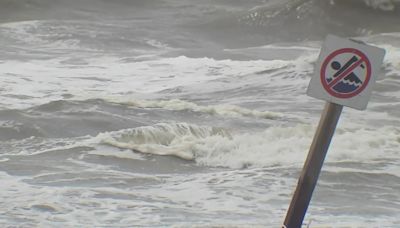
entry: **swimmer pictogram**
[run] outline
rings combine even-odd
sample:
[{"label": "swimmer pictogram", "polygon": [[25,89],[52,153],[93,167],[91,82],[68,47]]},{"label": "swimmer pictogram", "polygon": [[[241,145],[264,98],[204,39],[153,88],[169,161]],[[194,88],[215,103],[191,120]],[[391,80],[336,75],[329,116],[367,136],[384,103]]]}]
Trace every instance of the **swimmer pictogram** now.
[{"label": "swimmer pictogram", "polygon": [[333,52],[326,57],[322,64],[320,72],[321,82],[325,90],[331,95],[335,97],[344,99],[354,97],[363,91],[367,86],[371,77],[371,63],[367,56],[359,50],[354,48],[343,48]]}]

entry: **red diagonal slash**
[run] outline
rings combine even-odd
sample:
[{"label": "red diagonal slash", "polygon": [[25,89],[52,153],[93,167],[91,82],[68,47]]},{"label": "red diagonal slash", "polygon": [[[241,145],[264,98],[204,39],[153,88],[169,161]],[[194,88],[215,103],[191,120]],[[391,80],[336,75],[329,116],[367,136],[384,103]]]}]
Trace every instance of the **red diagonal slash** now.
[{"label": "red diagonal slash", "polygon": [[328,84],[328,87],[331,88],[334,86],[345,77],[349,74],[357,67],[365,61],[367,61],[366,60],[362,58],[349,67],[343,72],[339,75],[332,81]]}]

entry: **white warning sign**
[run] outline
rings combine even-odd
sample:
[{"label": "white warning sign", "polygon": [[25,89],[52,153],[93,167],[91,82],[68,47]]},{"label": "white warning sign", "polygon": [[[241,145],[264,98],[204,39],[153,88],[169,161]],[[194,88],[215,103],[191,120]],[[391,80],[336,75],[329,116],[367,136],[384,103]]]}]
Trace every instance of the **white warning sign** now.
[{"label": "white warning sign", "polygon": [[350,107],[361,110],[365,109],[367,105],[372,92],[372,87],[375,83],[377,77],[386,51],[383,49],[330,35],[329,34],[322,48],[316,67],[314,75],[309,85],[307,95],[330,102]]}]

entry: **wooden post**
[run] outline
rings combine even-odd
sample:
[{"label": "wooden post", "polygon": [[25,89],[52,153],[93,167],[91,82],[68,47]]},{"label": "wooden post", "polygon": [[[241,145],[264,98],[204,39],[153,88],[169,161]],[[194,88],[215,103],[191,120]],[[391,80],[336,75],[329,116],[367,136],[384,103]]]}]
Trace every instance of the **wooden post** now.
[{"label": "wooden post", "polygon": [[334,133],[343,108],[342,105],[327,102],[323,112],[315,135],[312,143],[297,186],[285,219],[283,227],[290,228],[301,228],[309,203],[312,197],[312,194],[317,182],[321,169]]}]

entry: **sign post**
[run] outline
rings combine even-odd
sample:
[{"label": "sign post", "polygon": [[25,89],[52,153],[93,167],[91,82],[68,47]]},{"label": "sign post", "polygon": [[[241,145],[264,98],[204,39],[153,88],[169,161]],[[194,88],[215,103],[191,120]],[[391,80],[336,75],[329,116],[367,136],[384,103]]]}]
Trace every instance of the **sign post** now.
[{"label": "sign post", "polygon": [[321,116],[321,119],[311,146],[308,156],[304,165],[303,170],[299,179],[297,187],[293,197],[284,223],[287,228],[300,228],[302,224],[305,215],[320,173],[324,160],[326,155],[338,121],[342,111],[343,106],[328,102],[327,102],[324,110]]},{"label": "sign post", "polygon": [[375,82],[385,53],[383,49],[367,45],[330,35],[329,35],[326,40],[320,54],[316,67],[315,73],[308,88],[307,95],[327,101],[302,171],[285,219],[283,228],[301,228],[309,204],[328,150],[344,105],[346,106],[361,110],[365,109],[372,91],[372,86]]}]

